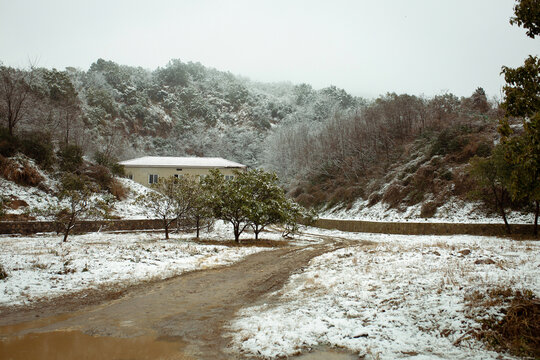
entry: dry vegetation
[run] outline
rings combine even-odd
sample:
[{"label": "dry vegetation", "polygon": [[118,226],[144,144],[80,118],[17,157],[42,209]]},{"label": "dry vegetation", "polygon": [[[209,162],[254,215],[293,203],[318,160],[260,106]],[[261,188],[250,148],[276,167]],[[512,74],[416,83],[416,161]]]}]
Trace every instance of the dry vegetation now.
[{"label": "dry vegetation", "polygon": [[422,216],[432,217],[437,209],[452,196],[466,198],[473,184],[466,169],[471,158],[475,156],[488,156],[498,135],[496,129],[502,113],[497,106],[489,103],[480,87],[471,97],[460,99],[449,93],[429,99],[406,95],[387,94],[354,114],[336,114],[334,118],[309,131],[300,126],[296,128],[284,127],[274,141],[279,142],[275,156],[285,160],[282,169],[276,169],[284,179],[293,179],[290,194],[304,206],[339,205],[349,208],[357,198],[368,199],[370,206],[382,201],[399,210],[422,203]]},{"label": "dry vegetation", "polygon": [[[500,352],[508,352],[513,355],[528,358],[540,359],[540,300],[531,291],[523,290],[513,290],[509,288],[496,288],[486,292],[474,292],[466,297],[467,305],[470,311],[482,325],[480,330],[472,330],[468,333],[474,337],[485,342],[490,349]],[[496,314],[492,314],[495,308]]]},{"label": "dry vegetation", "polygon": [[1,176],[10,181],[12,181],[20,185],[29,186],[36,186],[40,185],[43,180],[43,178],[40,174],[28,161],[24,160],[17,161],[16,159],[6,158],[0,155],[0,162]]}]

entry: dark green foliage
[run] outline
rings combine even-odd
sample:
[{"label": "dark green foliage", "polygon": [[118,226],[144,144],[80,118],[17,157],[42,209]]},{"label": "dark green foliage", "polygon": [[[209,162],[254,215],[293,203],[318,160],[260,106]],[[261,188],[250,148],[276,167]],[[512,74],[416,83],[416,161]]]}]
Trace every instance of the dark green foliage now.
[{"label": "dark green foliage", "polygon": [[9,157],[13,156],[17,152],[20,147],[19,139],[15,136],[10,134],[8,129],[0,126],[0,155],[5,157]]},{"label": "dark green foliage", "polygon": [[[540,215],[540,59],[536,56],[529,56],[525,61],[523,66],[515,68],[503,67],[502,72],[505,77],[506,84],[503,89],[505,94],[505,98],[502,106],[505,110],[507,117],[501,121],[499,131],[502,136],[502,147],[506,161],[510,164],[511,168],[507,188],[514,200],[526,201],[534,204],[535,210],[534,225],[534,234],[538,236],[538,219]],[[533,38],[540,33],[540,2],[536,0],[520,0],[515,7],[515,17],[511,19],[511,24],[515,23],[528,29],[527,35]],[[523,117],[523,132],[515,135],[509,125],[508,117]]]},{"label": "dark green foliage", "polygon": [[476,189],[472,189],[471,195],[480,200],[490,207],[495,209],[502,216],[508,233],[512,232],[506,217],[506,210],[510,205],[510,196],[508,191],[508,187],[512,170],[512,167],[505,157],[505,149],[502,145],[495,148],[492,154],[489,158],[480,158],[476,157],[471,160],[471,164],[470,173],[476,181],[477,186]]},{"label": "dark green foliage", "polygon": [[297,219],[296,212],[300,207],[286,198],[283,189],[279,188],[277,175],[258,170],[248,170],[234,173],[234,178],[226,180],[224,176],[217,170],[213,170],[204,180],[205,187],[212,190],[210,203],[215,217],[231,223],[233,229],[236,242],[247,227],[252,227],[257,239],[259,233],[268,225],[277,223],[292,225],[293,219]]},{"label": "dark green foliage", "polygon": [[431,156],[436,155],[445,155],[458,152],[463,149],[468,142],[468,139],[464,135],[469,132],[467,127],[456,127],[454,128],[446,128],[441,131],[437,136],[436,140],[432,146],[431,152]]},{"label": "dark green foliage", "polygon": [[101,165],[109,169],[112,174],[118,176],[125,176],[125,169],[123,165],[119,164],[117,158],[104,152],[96,151],[93,157],[94,161],[97,165]]},{"label": "dark green foliage", "polygon": [[25,133],[20,141],[20,147],[22,152],[27,156],[35,160],[38,164],[44,168],[49,168],[53,165],[55,160],[51,136],[48,133],[36,132]]},{"label": "dark green foliage", "polygon": [[540,35],[540,2],[537,0],[518,0],[514,8],[515,16],[510,19],[510,24],[516,24],[521,27],[527,29],[526,35],[534,39],[536,35]]},{"label": "dark green foliage", "polygon": [[77,171],[81,167],[83,163],[83,151],[80,146],[76,145],[66,144],[68,145],[63,145],[57,153],[58,158],[59,166],[62,171],[71,172]]},{"label": "dark green foliage", "polygon": [[491,154],[493,146],[490,144],[486,142],[480,142],[476,150],[476,155],[480,157],[487,157]]}]

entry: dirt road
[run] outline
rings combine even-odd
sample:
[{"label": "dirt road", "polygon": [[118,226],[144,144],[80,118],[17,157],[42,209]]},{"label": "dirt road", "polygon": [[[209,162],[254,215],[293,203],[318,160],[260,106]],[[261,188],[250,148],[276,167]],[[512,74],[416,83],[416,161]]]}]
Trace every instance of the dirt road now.
[{"label": "dirt road", "polygon": [[[281,288],[291,274],[300,271],[312,258],[346,245],[345,240],[321,238],[322,242],[315,244],[290,246],[254,254],[231,266],[189,273],[176,278],[136,288],[129,291],[121,298],[50,319],[17,326],[0,328],[0,333],[3,338],[0,342],[0,359],[15,359],[32,358],[16,354],[33,346],[37,352],[40,345],[48,347],[57,342],[59,346],[47,356],[42,348],[38,354],[42,359],[71,358],[94,358],[88,352],[79,354],[75,348],[98,348],[96,358],[138,359],[151,358],[182,359],[229,359],[235,357],[226,353],[228,340],[225,336],[224,327],[241,307],[252,305],[260,301],[263,295]],[[9,314],[0,321],[2,325],[22,321],[21,314]],[[63,357],[56,354],[63,345],[68,347]],[[148,356],[142,351],[154,348]],[[120,347],[126,347],[126,351],[118,352]],[[74,343],[71,347],[66,342]]]}]

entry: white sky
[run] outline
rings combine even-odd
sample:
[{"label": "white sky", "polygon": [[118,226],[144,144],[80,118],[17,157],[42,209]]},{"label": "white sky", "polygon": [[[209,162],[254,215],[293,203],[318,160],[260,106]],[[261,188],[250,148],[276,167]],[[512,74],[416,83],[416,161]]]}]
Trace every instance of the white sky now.
[{"label": "white sky", "polygon": [[267,1],[247,0],[229,1],[207,0],[86,0],[0,0],[0,59],[5,65],[25,67],[30,59],[37,60],[39,66],[62,69],[67,66],[75,66],[85,70],[100,57],[117,63],[153,69],[165,65],[172,58],[196,62],[261,81],[279,81],[306,82],[318,89],[332,84],[345,89],[355,95],[372,97],[388,92],[433,95],[448,91],[460,96],[468,96],[480,85],[491,96],[499,96],[503,81],[500,72],[502,65],[519,66],[528,54],[539,55],[540,40],[527,38],[524,30],[508,23],[513,13],[514,0],[277,0]]}]

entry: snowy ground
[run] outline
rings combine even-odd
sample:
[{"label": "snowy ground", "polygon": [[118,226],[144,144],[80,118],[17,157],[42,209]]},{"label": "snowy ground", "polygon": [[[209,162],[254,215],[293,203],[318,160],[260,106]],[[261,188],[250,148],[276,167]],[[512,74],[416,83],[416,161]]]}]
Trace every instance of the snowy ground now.
[{"label": "snowy ground", "polygon": [[[319,215],[321,218],[332,219],[355,220],[390,222],[438,222],[461,223],[503,223],[502,216],[495,214],[487,215],[482,211],[479,203],[471,202],[467,202],[454,198],[449,201],[439,208],[432,218],[423,218],[420,216],[421,208],[421,204],[408,207],[405,211],[401,212],[395,209],[391,209],[386,203],[380,202],[370,207],[368,205],[368,201],[360,199],[354,203],[351,209],[347,210],[339,206],[325,210]],[[512,224],[525,224],[534,222],[533,214],[524,214],[517,212],[509,212],[508,216],[508,221]]]},{"label": "snowy ground", "polygon": [[[53,205],[57,204],[58,200],[51,192],[46,192],[38,188],[22,186],[6,180],[0,177],[0,190],[4,196],[24,201],[29,205],[16,209],[6,208],[7,214],[28,214],[36,218],[36,220],[51,220],[51,218],[39,212],[39,210],[43,210]],[[126,199],[115,202],[110,215],[125,219],[146,219],[155,217],[144,207],[137,204],[136,200],[139,195],[147,193],[150,189],[131,180],[122,178],[117,178],[127,191],[127,195]],[[54,189],[56,185],[54,181],[47,177],[45,173],[41,173],[48,188]],[[101,198],[107,194],[95,194]]]},{"label": "snowy ground", "polygon": [[[250,254],[268,249],[256,247],[231,247],[211,245],[202,245],[187,241],[193,234],[172,234],[170,240],[164,240],[163,233],[143,232],[139,233],[96,233],[70,236],[67,243],[61,243],[62,238],[53,234],[37,235],[28,237],[14,236],[0,236],[0,261],[9,275],[7,279],[0,281],[0,306],[25,304],[44,297],[53,297],[90,288],[97,288],[104,285],[120,284],[125,286],[146,280],[167,278],[188,271],[230,264]],[[200,234],[205,238],[220,240],[233,238],[231,227],[219,221],[212,232]],[[264,239],[279,239],[279,233],[264,233]]]},{"label": "snowy ground", "polygon": [[[269,359],[279,356],[288,356],[318,345],[324,345],[345,348],[367,359],[390,359],[403,358],[426,359],[496,359],[500,355],[486,350],[482,344],[467,337],[457,345],[453,345],[468,329],[480,326],[467,316],[464,296],[476,290],[481,291],[500,286],[518,289],[527,288],[540,297],[540,243],[531,241],[520,242],[492,237],[456,236],[416,236],[373,234],[359,234],[309,229],[309,231],[353,239],[375,241],[376,245],[365,247],[351,246],[313,259],[306,270],[292,277],[283,289],[271,295],[278,305],[263,305],[244,308],[230,327],[234,352]],[[488,259],[494,260],[492,264],[479,264]]]}]

